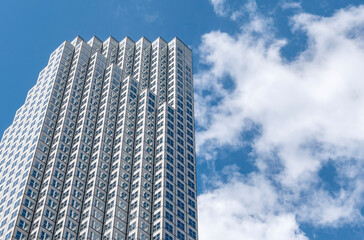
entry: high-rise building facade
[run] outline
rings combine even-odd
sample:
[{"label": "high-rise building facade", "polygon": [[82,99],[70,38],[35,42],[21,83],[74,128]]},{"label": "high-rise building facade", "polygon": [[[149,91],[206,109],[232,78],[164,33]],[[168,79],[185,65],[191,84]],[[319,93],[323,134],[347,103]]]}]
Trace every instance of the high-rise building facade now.
[{"label": "high-rise building facade", "polygon": [[51,54],[48,64],[40,73],[36,85],[29,91],[24,105],[18,110],[11,126],[5,131],[0,144],[0,239],[135,239],[168,240],[173,239],[198,240],[197,219],[195,150],[193,96],[192,51],[176,37],[168,43],[159,38],[152,42],[143,37],[135,43],[128,36],[120,42],[111,37],[103,42],[94,37],[87,42],[77,36],[72,42],[65,41]]}]

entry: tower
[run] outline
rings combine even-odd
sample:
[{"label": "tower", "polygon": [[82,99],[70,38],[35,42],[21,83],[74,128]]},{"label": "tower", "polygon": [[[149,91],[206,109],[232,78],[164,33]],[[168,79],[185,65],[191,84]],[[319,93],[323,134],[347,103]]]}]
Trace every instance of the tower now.
[{"label": "tower", "polygon": [[161,38],[151,42],[144,37],[136,42],[127,37],[120,42],[111,37],[103,42],[94,37],[87,42],[77,36],[72,42],[65,41],[51,54],[48,64],[40,73],[36,85],[29,91],[25,103],[17,112],[13,123],[5,132],[0,144],[0,239],[167,239],[198,240],[197,219],[195,152],[193,98],[192,51],[176,37],[168,43]]}]

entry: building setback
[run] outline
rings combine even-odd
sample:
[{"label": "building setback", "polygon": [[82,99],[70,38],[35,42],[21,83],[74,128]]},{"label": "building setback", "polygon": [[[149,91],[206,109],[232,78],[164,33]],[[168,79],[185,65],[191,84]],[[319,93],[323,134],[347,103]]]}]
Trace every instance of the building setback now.
[{"label": "building setback", "polygon": [[40,73],[36,85],[29,91],[24,105],[17,111],[13,123],[4,133],[0,145],[0,239],[135,239],[168,240],[173,239],[198,240],[197,219],[195,151],[193,96],[192,51],[176,37],[168,43],[159,38],[152,42],[143,37],[135,43],[128,36],[120,42],[111,37],[103,42],[94,37],[87,42],[77,36],[72,42],[65,41],[51,54],[48,64]]}]

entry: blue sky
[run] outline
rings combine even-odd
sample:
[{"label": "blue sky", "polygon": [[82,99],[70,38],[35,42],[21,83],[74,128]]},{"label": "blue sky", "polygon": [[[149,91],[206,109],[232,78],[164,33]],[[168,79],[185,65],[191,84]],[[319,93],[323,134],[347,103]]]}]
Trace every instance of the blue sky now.
[{"label": "blue sky", "polygon": [[152,40],[159,36],[168,41],[176,35],[193,49],[196,96],[195,112],[197,121],[200,239],[274,239],[284,240],[289,239],[363,239],[364,207],[364,153],[362,149],[364,142],[364,105],[362,77],[364,73],[361,66],[364,61],[364,7],[360,6],[364,1],[344,0],[328,1],[248,0],[244,1],[224,0],[168,0],[82,1],[14,1],[0,1],[0,70],[2,74],[0,93],[0,132],[4,131],[10,124],[18,108],[23,104],[27,92],[35,83],[39,72],[46,65],[50,53],[65,40],[72,40],[77,34],[87,40],[95,35],[102,39],[112,36],[120,40],[126,35],[137,41],[142,35]]}]

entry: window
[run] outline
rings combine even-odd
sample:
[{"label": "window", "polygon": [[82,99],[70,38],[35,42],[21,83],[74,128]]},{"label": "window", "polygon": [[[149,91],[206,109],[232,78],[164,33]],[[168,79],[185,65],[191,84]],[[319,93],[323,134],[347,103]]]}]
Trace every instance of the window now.
[{"label": "window", "polygon": [[[166,191],[166,198],[170,200],[171,201],[173,201],[173,194],[168,191]],[[173,187],[173,186],[172,185],[172,187]]]},{"label": "window", "polygon": [[194,218],[196,218],[196,214],[195,211],[190,208],[188,210],[188,214]]},{"label": "window", "polygon": [[191,229],[189,229],[189,235],[194,239],[196,239],[196,232]]},{"label": "window", "polygon": [[196,204],[195,203],[192,199],[188,199],[188,203],[191,207],[196,208]]},{"label": "window", "polygon": [[177,231],[177,238],[181,240],[185,240],[185,235],[179,231]]},{"label": "window", "polygon": [[177,227],[183,230],[183,232],[185,228],[185,224],[179,220],[177,220]]},{"label": "window", "polygon": [[[173,234],[173,226],[167,222],[166,221],[165,226],[166,230]],[[168,238],[166,237],[166,239],[170,239]],[[173,239],[171,238],[170,238],[171,240]]]},{"label": "window", "polygon": [[184,220],[185,218],[185,214],[181,211],[178,209],[177,212],[177,216],[182,219]]},{"label": "window", "polygon": [[158,223],[154,225],[153,228],[153,232],[158,231],[156,230],[160,229],[160,223]]},{"label": "window", "polygon": [[167,170],[168,170],[172,172],[173,172],[173,168],[168,162],[167,165]]},{"label": "window", "polygon": [[194,191],[193,191],[190,189],[188,189],[188,195],[193,198],[195,198],[195,194]]},{"label": "window", "polygon": [[196,228],[196,222],[190,218],[189,219],[189,225],[194,228]]},{"label": "window", "polygon": [[166,201],[166,207],[169,211],[173,212],[173,204],[172,204],[168,201]]},{"label": "window", "polygon": [[184,199],[184,193],[180,192],[182,191],[177,190],[177,196],[181,198],[182,199]]},{"label": "window", "polygon": [[184,190],[184,184],[182,182],[178,181],[177,180],[177,185],[180,189]]},{"label": "window", "polygon": [[17,239],[23,239],[23,234],[19,231],[17,231],[15,237]]},{"label": "window", "polygon": [[185,204],[181,201],[178,199],[177,202],[177,206],[183,209],[185,209]]},{"label": "window", "polygon": [[168,172],[166,172],[166,178],[171,181],[173,182],[173,178],[172,174],[171,174]]},{"label": "window", "polygon": [[171,214],[167,211],[166,212],[166,219],[173,223],[173,215]]}]

